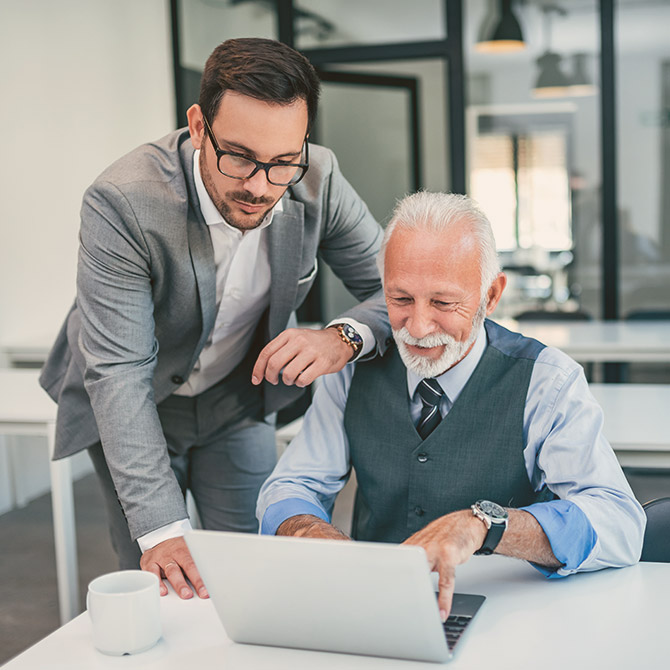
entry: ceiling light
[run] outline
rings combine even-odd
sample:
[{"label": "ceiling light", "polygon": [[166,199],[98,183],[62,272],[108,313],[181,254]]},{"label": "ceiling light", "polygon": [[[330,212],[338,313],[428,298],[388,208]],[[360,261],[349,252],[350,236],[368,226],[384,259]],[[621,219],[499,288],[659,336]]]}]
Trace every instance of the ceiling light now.
[{"label": "ceiling light", "polygon": [[532,91],[534,97],[562,97],[570,94],[569,89],[571,81],[563,72],[561,68],[561,57],[556,53],[547,51],[539,57],[536,62],[540,70],[534,87]]},{"label": "ceiling light", "polygon": [[536,61],[539,71],[532,93],[534,97],[561,97],[569,94],[568,89],[571,83],[570,79],[564,74],[561,68],[561,56],[551,50],[551,12],[565,16],[566,11],[557,5],[546,4],[542,8],[544,19],[545,51]]},{"label": "ceiling light", "polygon": [[598,89],[590,80],[586,72],[586,62],[587,54],[583,53],[577,53],[572,56],[573,64],[573,72],[571,77],[571,81],[569,89],[569,94],[573,96],[587,96],[596,94]]},{"label": "ceiling light", "polygon": [[498,22],[490,33],[488,38],[484,38],[477,42],[475,46],[475,51],[486,53],[495,53],[519,51],[525,49],[526,45],[519,22],[512,10],[511,4],[511,0],[500,0],[499,5],[500,9]]}]

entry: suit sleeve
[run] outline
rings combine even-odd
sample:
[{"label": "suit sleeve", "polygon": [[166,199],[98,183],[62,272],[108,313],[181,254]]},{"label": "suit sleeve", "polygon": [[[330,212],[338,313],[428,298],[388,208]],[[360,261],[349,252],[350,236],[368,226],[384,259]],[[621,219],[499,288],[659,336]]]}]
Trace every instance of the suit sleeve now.
[{"label": "suit sleeve", "polygon": [[187,516],[180,488],[172,471],[154,397],[153,377],[158,351],[154,328],[150,254],[131,204],[118,188],[107,182],[98,182],[87,191],[83,201],[77,280],[77,300],[82,321],[79,345],[85,360],[84,380],[94,413],[107,462],[133,538]]},{"label": "suit sleeve", "polygon": [[365,203],[341,173],[335,156],[329,151],[331,167],[324,193],[323,211],[325,218],[325,227],[319,250],[323,258],[333,271],[342,281],[349,292],[362,302],[339,316],[353,319],[369,326],[375,338],[378,352],[383,353],[391,334],[379,272],[376,262],[384,232]]}]

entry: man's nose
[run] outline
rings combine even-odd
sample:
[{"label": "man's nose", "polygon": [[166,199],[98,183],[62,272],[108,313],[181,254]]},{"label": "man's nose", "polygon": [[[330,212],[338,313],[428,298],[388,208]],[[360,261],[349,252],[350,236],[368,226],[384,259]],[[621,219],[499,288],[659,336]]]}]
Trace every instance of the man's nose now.
[{"label": "man's nose", "polygon": [[265,171],[260,169],[251,177],[245,180],[244,181],[244,189],[250,193],[255,197],[261,197],[267,192],[269,184]]},{"label": "man's nose", "polygon": [[429,309],[419,306],[415,306],[410,316],[407,320],[405,325],[410,335],[418,339],[422,338],[435,332],[435,325]]}]

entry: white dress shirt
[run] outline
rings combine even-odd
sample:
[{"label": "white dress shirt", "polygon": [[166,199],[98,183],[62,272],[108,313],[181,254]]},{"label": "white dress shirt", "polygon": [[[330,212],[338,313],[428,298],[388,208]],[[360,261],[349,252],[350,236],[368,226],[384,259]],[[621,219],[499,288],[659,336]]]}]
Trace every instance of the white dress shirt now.
[{"label": "white dress shirt", "polygon": [[216,269],[216,290],[217,314],[214,327],[207,342],[186,382],[175,391],[175,395],[194,396],[206,390],[227,376],[243,359],[247,353],[260,318],[269,304],[271,278],[267,229],[273,220],[274,212],[283,210],[281,198],[259,227],[246,231],[242,231],[228,224],[217,209],[206,190],[199,169],[199,150],[195,150],[193,171],[201,212],[210,232]]},{"label": "white dress shirt", "polygon": [[[284,211],[281,198],[259,227],[248,231],[241,231],[229,225],[223,218],[206,190],[199,168],[200,151],[196,149],[193,159],[193,175],[202,215],[208,227],[213,247],[216,270],[216,286],[217,314],[214,327],[189,377],[174,393],[183,396],[194,396],[208,389],[226,376],[241,362],[248,351],[261,316],[269,304],[271,277],[268,241],[268,228],[272,222],[275,211]],[[162,541],[183,535],[192,526],[187,518],[166,525],[137,538],[140,549],[144,552]],[[353,319],[337,319],[331,323],[346,322],[353,326],[363,339],[363,345],[359,357],[371,352],[376,343],[370,327]]]}]

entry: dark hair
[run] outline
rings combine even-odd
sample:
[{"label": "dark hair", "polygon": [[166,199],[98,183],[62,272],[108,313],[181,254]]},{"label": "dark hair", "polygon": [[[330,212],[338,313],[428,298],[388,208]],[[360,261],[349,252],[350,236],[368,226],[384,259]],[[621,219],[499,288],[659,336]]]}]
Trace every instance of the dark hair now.
[{"label": "dark hair", "polygon": [[226,40],[214,50],[206,62],[202,77],[199,98],[199,104],[207,119],[212,122],[215,117],[224,91],[229,90],[263,101],[286,105],[300,99],[306,100],[308,115],[308,129],[312,126],[316,114],[320,89],[320,81],[313,67],[305,57],[294,49],[278,41],[260,38],[242,38]]}]

